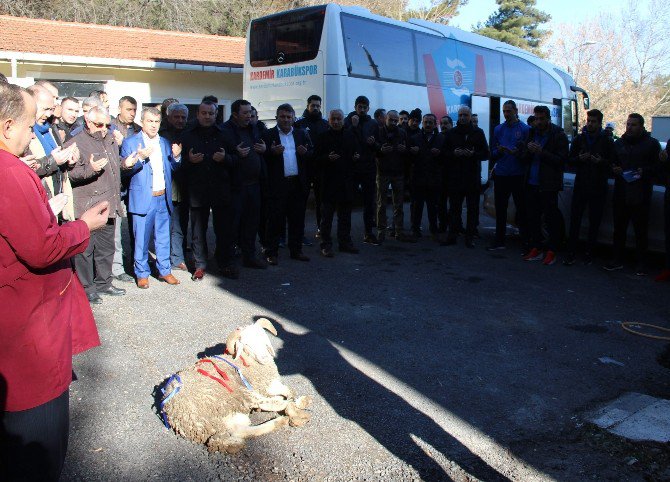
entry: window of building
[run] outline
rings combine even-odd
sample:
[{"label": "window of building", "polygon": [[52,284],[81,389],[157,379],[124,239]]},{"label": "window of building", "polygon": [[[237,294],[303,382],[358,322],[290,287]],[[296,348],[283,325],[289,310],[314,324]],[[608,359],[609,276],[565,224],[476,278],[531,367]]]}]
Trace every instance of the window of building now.
[{"label": "window of building", "polygon": [[49,80],[55,85],[56,85],[59,91],[59,96],[61,99],[67,97],[74,97],[79,99],[83,99],[89,96],[90,93],[95,90],[105,91],[105,82],[85,81],[69,81]]}]

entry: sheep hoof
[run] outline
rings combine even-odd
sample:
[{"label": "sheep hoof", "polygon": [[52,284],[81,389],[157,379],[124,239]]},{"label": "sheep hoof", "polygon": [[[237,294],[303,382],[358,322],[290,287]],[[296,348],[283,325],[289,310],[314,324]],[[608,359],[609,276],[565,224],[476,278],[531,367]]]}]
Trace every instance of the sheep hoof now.
[{"label": "sheep hoof", "polygon": [[313,400],[312,397],[308,396],[301,396],[295,400],[295,406],[300,409],[305,409],[309,408],[312,404]]},{"label": "sheep hoof", "polygon": [[299,427],[303,426],[308,423],[311,417],[311,414],[302,410],[303,409],[298,408],[294,402],[290,402],[287,406],[285,412],[288,417],[289,425],[293,427]]},{"label": "sheep hoof", "polygon": [[213,434],[206,443],[209,452],[225,452],[231,454],[237,453],[244,448],[245,444],[243,439],[236,438],[232,438],[228,435],[222,436],[218,434]]}]

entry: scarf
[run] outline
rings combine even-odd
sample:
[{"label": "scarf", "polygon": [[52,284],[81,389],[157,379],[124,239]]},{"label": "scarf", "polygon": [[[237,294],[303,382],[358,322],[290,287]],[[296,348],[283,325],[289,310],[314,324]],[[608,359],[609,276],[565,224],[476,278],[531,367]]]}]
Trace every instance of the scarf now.
[{"label": "scarf", "polygon": [[56,141],[50,133],[50,129],[51,125],[47,121],[44,125],[35,124],[33,129],[36,137],[44,149],[46,156],[50,155],[53,149],[57,147]]}]

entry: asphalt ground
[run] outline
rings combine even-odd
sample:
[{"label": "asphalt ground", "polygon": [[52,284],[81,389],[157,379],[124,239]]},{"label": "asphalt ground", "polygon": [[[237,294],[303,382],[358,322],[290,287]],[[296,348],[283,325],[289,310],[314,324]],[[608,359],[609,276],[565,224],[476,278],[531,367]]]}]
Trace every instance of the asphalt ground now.
[{"label": "asphalt ground", "polygon": [[[379,247],[362,244],[362,213],[353,213],[354,241],[361,254],[337,254],[332,260],[318,256],[318,245],[304,248],[311,262],[290,261],[286,248],[280,251],[279,266],[263,270],[242,269],[239,281],[217,277],[214,260],[211,273],[201,282],[192,282],[187,273],[175,272],[182,284],[173,287],[152,278],[149,291],[128,284],[126,297],[109,298],[94,310],[103,345],[73,359],[77,379],[71,387],[71,434],[63,480],[343,480],[670,480],[668,445],[630,443],[583,422],[584,413],[629,391],[670,399],[669,370],[656,360],[666,350],[666,343],[625,333],[619,322],[636,321],[669,327],[670,284],[654,283],[651,276],[637,278],[631,268],[611,274],[600,269],[600,259],[590,266],[546,266],[522,261],[515,239],[506,251],[486,252],[493,222],[482,213],[477,249],[466,249],[461,238],[456,246],[442,247],[424,236],[416,245],[389,240]],[[287,428],[251,441],[239,455],[209,454],[205,448],[179,437],[164,427],[154,406],[158,386],[173,373],[196,362],[197,357],[221,351],[229,332],[261,315],[272,319],[280,332],[273,340],[280,374],[297,395],[313,396],[312,421],[302,428]],[[307,232],[313,234],[314,211],[308,211]],[[600,362],[606,356],[621,364]]]}]

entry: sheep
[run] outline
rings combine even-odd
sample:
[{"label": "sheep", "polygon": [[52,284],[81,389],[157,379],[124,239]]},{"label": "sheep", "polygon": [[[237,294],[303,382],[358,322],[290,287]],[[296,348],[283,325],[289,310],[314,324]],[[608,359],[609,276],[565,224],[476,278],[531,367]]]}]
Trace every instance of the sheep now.
[{"label": "sheep", "polygon": [[[226,340],[226,351],[223,355],[201,359],[193,366],[178,372],[164,387],[163,412],[165,422],[178,434],[196,443],[205,444],[210,452],[219,451],[235,454],[244,448],[246,438],[265,435],[287,425],[298,427],[307,423],[311,415],[305,411],[311,404],[311,397],[303,396],[295,399],[291,390],[282,383],[274,359],[275,353],[264,329],[276,336],[277,331],[268,319],[262,318],[249,326],[237,328]],[[277,417],[257,425],[253,426],[248,414],[257,410],[280,413]],[[172,381],[178,378],[182,385]]]}]

